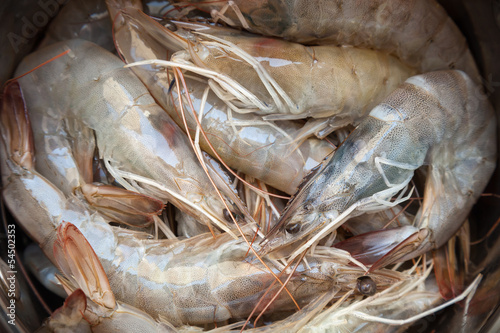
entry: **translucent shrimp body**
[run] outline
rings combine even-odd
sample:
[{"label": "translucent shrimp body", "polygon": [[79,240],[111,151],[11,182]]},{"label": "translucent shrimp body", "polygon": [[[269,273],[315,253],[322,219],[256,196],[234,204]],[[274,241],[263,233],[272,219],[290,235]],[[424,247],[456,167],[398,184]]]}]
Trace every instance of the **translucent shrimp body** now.
[{"label": "translucent shrimp body", "polygon": [[223,205],[198,162],[185,135],[164,111],[155,102],[144,86],[129,69],[123,69],[123,63],[113,55],[92,43],[80,40],[74,40],[56,44],[36,52],[24,59],[16,73],[22,74],[69,48],[69,54],[45,65],[19,80],[21,86],[25,92],[26,101],[30,112],[48,114],[44,119],[41,114],[34,116],[50,121],[50,129],[58,139],[57,132],[64,129],[64,122],[71,123],[72,119],[95,131],[100,156],[107,164],[108,171],[127,189],[138,191],[158,199],[167,200],[207,223],[216,223],[219,227],[227,229],[223,214]]},{"label": "translucent shrimp body", "polygon": [[[202,128],[205,132],[211,144],[224,162],[231,167],[260,180],[286,193],[293,194],[304,177],[334,149],[329,143],[312,138],[296,141],[296,135],[300,130],[300,126],[290,121],[271,122],[262,120],[261,116],[250,114],[242,114],[232,111],[211,89],[208,81],[204,78],[191,75],[184,75],[187,88],[181,87],[179,95],[176,87],[170,86],[174,80],[172,73],[151,65],[131,67],[148,88],[157,101],[180,126],[184,127],[180,105],[184,107],[186,123],[193,137],[196,133],[198,116]],[[123,12],[124,22],[117,20],[115,28],[119,49],[128,63],[145,60],[165,59],[165,55],[171,50],[171,46],[155,36],[164,35],[164,28],[148,19],[144,14],[134,8],[125,8]],[[207,141],[201,136],[200,145],[203,150],[213,155],[213,151]],[[192,101],[196,114],[191,110],[187,101],[188,97]],[[113,1],[107,1],[110,8]]]},{"label": "translucent shrimp body", "polygon": [[143,14],[135,14],[130,10],[133,24],[137,22],[148,30],[155,29],[160,31],[152,34],[174,53],[171,58],[173,65],[210,78],[217,94],[234,112],[266,115],[267,119],[296,119],[309,117],[320,118],[335,116],[339,127],[352,122],[357,121],[408,77],[415,74],[415,70],[403,64],[395,57],[382,52],[352,47],[324,46],[306,46],[288,41],[245,33],[238,30],[208,25],[174,22],[177,28],[175,32],[165,28],[161,30],[153,26],[157,23],[149,19]]},{"label": "translucent shrimp body", "polygon": [[[315,118],[336,117],[338,121],[352,122],[357,121],[408,77],[415,75],[416,71],[402,64],[397,58],[381,52],[353,47],[323,46],[307,46],[278,39],[242,33],[231,29],[205,26],[201,25],[187,25],[187,29],[193,29],[193,37],[199,41],[198,47],[206,46],[206,50],[200,51],[195,57],[190,50],[193,63],[199,66],[209,68],[219,73],[228,75],[256,96],[262,105],[257,109],[250,104],[239,107],[235,100],[234,111],[247,108],[258,114],[280,114],[269,118],[282,118],[287,119],[313,117]],[[172,57],[189,57],[178,52]],[[269,75],[271,79],[267,83],[265,75]],[[255,59],[254,64],[246,58]],[[275,89],[268,86],[274,85]]]},{"label": "translucent shrimp body", "polygon": [[333,1],[317,0],[275,0],[247,1],[243,0],[221,1],[203,0],[199,1],[188,1],[195,7],[212,13],[214,17],[232,25],[243,27],[250,31],[269,36],[276,36],[300,43],[350,45],[384,51],[393,54],[410,66],[417,68],[422,72],[443,69],[459,69],[464,71],[477,83],[481,82],[478,71],[465,39],[460,31],[441,6],[434,0],[381,0],[351,1],[337,0]]},{"label": "translucent shrimp body", "polygon": [[[313,239],[343,222],[346,217],[356,215],[368,210],[381,210],[399,203],[416,169],[428,165],[423,203],[414,221],[416,239],[407,240],[411,245],[395,255],[401,260],[410,258],[442,245],[458,230],[469,211],[485,187],[495,167],[496,155],[496,123],[493,109],[478,87],[462,71],[439,71],[412,77],[396,90],[382,103],[371,111],[370,115],[354,131],[323,168],[308,181],[287,206],[275,231],[275,239],[270,238],[269,245],[279,247],[296,241],[303,242],[312,232],[316,234]],[[399,193],[397,199],[391,203],[390,199]]]},{"label": "translucent shrimp body", "polygon": [[[22,169],[11,174],[4,195],[8,206],[26,229],[47,254],[51,253],[55,238],[56,228],[65,220],[72,220],[94,249],[109,279],[110,286],[117,300],[138,308],[155,318],[161,316],[174,325],[211,323],[233,318],[243,318],[249,314],[275,279],[265,267],[251,256],[246,258],[247,246],[242,240],[234,240],[226,233],[213,240],[210,233],[181,242],[150,240],[146,234],[110,226],[96,213],[90,215],[85,206],[74,197],[67,198],[55,187],[35,172]],[[337,285],[343,292],[355,288],[357,278],[365,273],[362,269],[350,266],[346,260],[315,257],[308,257],[310,268],[300,265],[287,287],[299,304],[305,304],[319,293]],[[381,290],[404,276],[403,275],[391,271],[371,274]],[[293,309],[294,305],[287,294],[278,297],[270,311]],[[271,289],[263,304],[271,298],[279,288],[279,283]],[[278,273],[279,268],[267,259],[265,263]]]}]

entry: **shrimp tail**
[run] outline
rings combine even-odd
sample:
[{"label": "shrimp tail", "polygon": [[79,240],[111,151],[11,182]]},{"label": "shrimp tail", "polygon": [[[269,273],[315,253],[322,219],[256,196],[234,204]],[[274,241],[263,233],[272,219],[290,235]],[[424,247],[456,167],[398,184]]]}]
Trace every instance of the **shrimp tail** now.
[{"label": "shrimp tail", "polygon": [[378,260],[370,267],[369,272],[379,269],[388,265],[396,262],[405,261],[407,256],[411,256],[411,258],[424,253],[428,250],[422,250],[423,248],[428,249],[430,241],[429,238],[430,230],[426,228],[423,228],[415,232],[410,235],[398,244],[386,254]]},{"label": "shrimp tail", "polygon": [[21,88],[17,81],[12,81],[5,86],[2,99],[2,109],[0,115],[0,119],[3,130],[3,139],[6,146],[7,154],[10,155],[10,159],[16,163],[21,167],[28,170],[32,170],[34,163],[34,147],[33,134],[27,110]]},{"label": "shrimp tail", "polygon": [[[382,260],[393,259],[394,256],[389,255],[402,243],[400,239],[408,239],[415,235],[418,230],[412,226],[405,226],[403,227],[369,232],[361,234],[335,244],[334,247],[347,251],[357,260],[366,265],[380,266]],[[376,269],[375,267],[372,271]]]},{"label": "shrimp tail", "polygon": [[54,244],[54,255],[58,264],[64,272],[66,276],[73,276],[77,284],[93,302],[106,308],[111,309],[115,308],[116,302],[114,295],[112,291],[106,274],[96,254],[91,246],[83,235],[76,226],[68,222],[64,222],[57,228],[57,240]]},{"label": "shrimp tail", "polygon": [[466,282],[466,277],[469,273],[468,264],[467,264],[470,259],[469,224],[465,223],[456,235],[450,239],[447,243],[434,252],[432,258],[433,258],[434,270],[438,287],[441,295],[444,299],[448,300],[456,297],[465,290]]},{"label": "shrimp tail", "polygon": [[[75,319],[81,319],[77,325],[67,321],[60,322],[63,328],[80,325],[84,328],[76,332],[87,332],[91,331],[97,333],[130,331],[132,327],[134,332],[156,332],[165,331],[168,323],[159,323],[141,310],[127,304],[117,302],[110,286],[109,280],[97,255],[85,237],[76,226],[68,222],[63,222],[57,229],[57,240],[54,244],[54,256],[67,277],[73,276],[76,281],[75,286],[79,287],[89,299],[82,317],[75,314]],[[81,293],[74,296],[80,310],[84,308]],[[51,318],[48,324],[53,324]],[[60,278],[64,284],[64,278]],[[71,295],[75,295],[74,291]]]},{"label": "shrimp tail", "polygon": [[159,214],[163,210],[164,206],[163,202],[140,193],[108,185],[96,184],[85,184],[80,188],[88,202],[101,213],[115,221],[123,223],[130,226],[141,227],[145,227],[151,224],[154,220],[154,216]]},{"label": "shrimp tail", "polygon": [[45,332],[45,327],[49,331],[54,332],[71,329],[72,332],[90,332],[90,329],[88,325],[84,320],[84,313],[87,307],[87,300],[85,294],[81,289],[77,289],[67,297],[62,306],[52,313],[50,320],[45,326],[41,328],[41,332]]},{"label": "shrimp tail", "polygon": [[[115,17],[120,14],[128,17],[131,14],[136,17],[140,17],[141,16],[147,18],[141,20],[145,26],[143,27],[157,39],[169,45],[171,51],[174,52],[185,50],[190,45],[190,41],[174,33],[164,26],[147,16],[142,10],[142,5],[140,2],[132,4],[130,2],[121,0],[107,0],[106,4],[110,13],[111,17]],[[124,23],[115,23],[115,29],[119,29]]]}]

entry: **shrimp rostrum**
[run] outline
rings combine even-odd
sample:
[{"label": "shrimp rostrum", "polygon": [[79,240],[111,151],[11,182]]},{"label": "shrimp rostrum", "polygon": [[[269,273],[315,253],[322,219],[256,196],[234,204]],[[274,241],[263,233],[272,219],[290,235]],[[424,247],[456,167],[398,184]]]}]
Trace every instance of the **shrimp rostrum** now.
[{"label": "shrimp rostrum", "polygon": [[[268,288],[272,288],[264,300],[269,300],[281,286],[274,278],[284,266],[265,258],[260,261],[252,255],[247,256],[248,246],[242,239],[233,239],[228,232],[213,238],[211,234],[205,234],[184,241],[154,240],[148,234],[112,226],[84,200],[73,193],[65,193],[37,172],[33,162],[34,148],[28,114],[25,110],[18,88],[18,94],[4,101],[0,126],[3,142],[0,161],[4,186],[3,196],[8,207],[22,226],[40,246],[51,260],[56,263],[52,250],[56,241],[56,230],[66,221],[71,221],[82,233],[94,250],[109,280],[110,289],[118,300],[142,310],[154,318],[162,317],[174,325],[211,323],[223,321],[230,318],[242,318],[249,315]],[[353,267],[345,256],[329,257],[316,255],[306,257],[308,265],[301,263],[289,280],[287,288],[298,304],[305,304],[319,293],[336,287],[343,292],[356,288],[358,276],[365,275],[365,270],[359,267]],[[381,270],[370,274],[378,289],[382,289],[405,277],[403,273]],[[276,300],[271,310],[293,309],[294,305],[289,295],[283,292]],[[243,230],[247,238],[254,234],[248,224]],[[16,92],[16,83],[8,87]]]},{"label": "shrimp rostrum", "polygon": [[412,77],[397,89],[382,103],[373,109],[365,120],[357,127],[329,161],[324,164],[297,193],[288,205],[268,240],[269,251],[294,242],[301,242],[303,249],[342,223],[346,217],[354,216],[370,210],[380,210],[400,203],[416,169],[423,167],[427,175],[423,202],[414,220],[413,230],[384,261],[404,260],[419,255],[444,244],[459,228],[473,205],[485,187],[495,167],[496,155],[496,124],[494,112],[486,97],[465,73],[458,71],[439,71]]}]

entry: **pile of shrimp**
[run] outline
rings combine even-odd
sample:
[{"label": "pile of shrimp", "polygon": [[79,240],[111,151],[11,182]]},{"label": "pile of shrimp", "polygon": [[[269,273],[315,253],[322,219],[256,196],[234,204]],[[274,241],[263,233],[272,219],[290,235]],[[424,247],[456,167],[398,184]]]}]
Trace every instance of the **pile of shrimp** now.
[{"label": "pile of shrimp", "polygon": [[[24,263],[44,286],[67,300],[55,311],[44,305],[49,315],[44,321],[28,314],[37,312],[26,286],[16,290],[18,332],[139,332],[260,331],[302,332],[401,331],[456,302],[470,308],[485,287],[480,272],[469,267],[470,244],[467,217],[496,168],[496,115],[482,89],[480,75],[462,33],[435,0],[319,1],[299,0],[152,2],[146,7],[138,0],[69,1],[51,23],[37,49],[20,61],[13,78],[4,84],[0,117],[2,194],[6,207],[33,242]],[[0,261],[0,275],[4,283],[8,265]],[[2,304],[7,305],[11,296],[2,293]]]}]

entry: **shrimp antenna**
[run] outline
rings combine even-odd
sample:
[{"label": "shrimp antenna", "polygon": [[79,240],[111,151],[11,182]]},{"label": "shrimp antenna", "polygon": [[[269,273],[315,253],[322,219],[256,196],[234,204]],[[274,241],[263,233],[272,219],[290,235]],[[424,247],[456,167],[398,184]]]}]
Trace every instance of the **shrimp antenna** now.
[{"label": "shrimp antenna", "polygon": [[[209,173],[206,165],[201,155],[201,153],[197,146],[195,145],[190,132],[186,131],[190,143],[196,156],[200,163],[209,180],[226,209],[230,211],[228,206],[212,178]],[[183,74],[174,69],[174,73],[177,91],[179,96],[181,96],[179,76]],[[179,103],[181,109],[181,113],[183,121],[185,128],[187,125],[183,103]],[[237,225],[240,232],[243,235],[241,231],[235,218],[230,214],[229,214],[235,225]],[[182,84],[187,91],[187,88],[184,80],[182,76]],[[209,228],[213,236],[216,237],[211,227],[208,225]],[[194,110],[194,108],[190,99],[189,100],[190,107]]]},{"label": "shrimp antenna", "polygon": [[8,80],[4,83],[4,88],[21,78],[27,75],[49,63],[71,52],[71,49],[68,49],[44,62],[28,71],[27,72],[16,77]]},{"label": "shrimp antenna", "polygon": [[[201,155],[201,151],[198,144],[199,140],[199,136],[200,130],[207,140],[205,133],[202,129],[201,124],[194,110],[195,110],[190,97],[189,94],[185,94],[190,107],[196,120],[198,125],[196,131],[196,137],[194,141],[193,140],[191,134],[188,129],[185,113],[182,101],[179,99],[179,105],[181,109],[181,113],[184,125],[191,144],[195,153],[210,181],[217,193],[226,209],[229,211],[231,211],[212,178],[209,173],[206,164]],[[182,73],[178,68],[174,68],[174,73],[176,85],[178,96],[182,96],[180,89],[180,84],[182,84],[185,91],[188,91],[186,82]],[[242,236],[245,237],[240,228],[233,214],[229,214],[230,217],[235,224],[238,228]],[[249,221],[254,222],[253,219],[248,211],[247,210],[245,215],[251,220]],[[200,116],[204,113],[200,112]]]},{"label": "shrimp antenna", "polygon": [[[255,320],[255,324],[257,323],[260,318],[263,314],[276,299],[281,293],[288,283],[294,274],[300,263],[303,259],[307,251],[304,251],[297,261],[297,263],[293,269],[290,273],[285,281],[280,288],[269,302],[262,310]],[[290,262],[289,265],[291,264]]]},{"label": "shrimp antenna", "polygon": [[478,240],[471,242],[471,245],[476,245],[482,242],[491,236],[491,235],[498,226],[499,226],[500,222],[500,218],[498,218],[491,228],[488,231],[485,236],[484,236]]},{"label": "shrimp antenna", "polygon": [[[264,299],[266,295],[270,292],[273,286],[275,285],[276,281],[273,281],[266,291],[262,296],[259,301],[254,307],[252,311],[249,315],[247,319],[244,323],[240,331],[241,332],[243,331],[246,326],[249,322],[254,313],[256,312],[259,306]],[[298,266],[298,263],[297,265],[293,270],[285,282],[277,293],[261,312],[257,318],[255,319],[255,323],[257,322],[260,317],[264,312],[281,292],[286,285],[290,278],[293,274]],[[284,273],[287,268],[294,262],[290,261],[281,271],[278,275],[278,277],[281,277]],[[299,264],[302,258],[299,260]],[[300,307],[299,310],[300,312]]]},{"label": "shrimp antenna", "polygon": [[[499,217],[496,221],[488,231],[483,237],[477,240],[470,243],[471,245],[475,245],[479,244],[489,238],[491,235],[496,229],[500,224],[500,219]],[[493,193],[484,193],[480,196],[483,197],[489,197],[500,198],[500,195]]]}]

